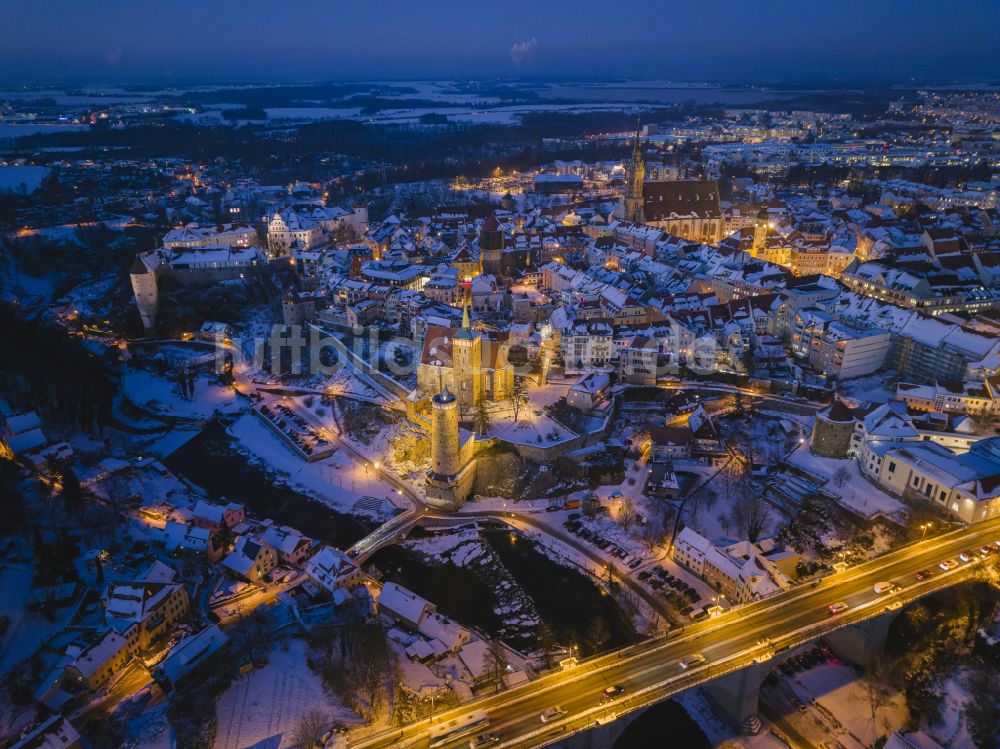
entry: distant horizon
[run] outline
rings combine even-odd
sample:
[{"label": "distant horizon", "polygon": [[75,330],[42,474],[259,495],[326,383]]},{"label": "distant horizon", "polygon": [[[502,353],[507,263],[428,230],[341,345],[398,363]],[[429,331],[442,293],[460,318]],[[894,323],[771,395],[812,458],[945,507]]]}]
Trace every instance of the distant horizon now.
[{"label": "distant horizon", "polygon": [[915,77],[894,79],[872,76],[788,78],[683,78],[647,77],[620,75],[557,74],[537,75],[497,75],[329,77],[265,77],[185,76],[181,77],[138,75],[134,77],[86,76],[62,76],[38,78],[0,77],[0,91],[33,90],[104,87],[109,88],[136,88],[148,86],[151,91],[190,87],[222,88],[275,87],[297,86],[405,84],[436,82],[512,84],[528,87],[556,84],[582,84],[611,85],[646,84],[664,88],[729,88],[803,90],[802,91],[894,88],[903,90],[919,88],[1000,89],[1000,76]]}]

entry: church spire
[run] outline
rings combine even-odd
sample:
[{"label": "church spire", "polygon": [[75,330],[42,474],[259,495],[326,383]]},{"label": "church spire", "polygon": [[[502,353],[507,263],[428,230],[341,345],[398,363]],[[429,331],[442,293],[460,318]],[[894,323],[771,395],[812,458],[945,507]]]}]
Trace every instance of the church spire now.
[{"label": "church spire", "polygon": [[632,154],[626,165],[626,181],[622,215],[625,220],[638,224],[644,222],[643,200],[644,166],[641,142],[641,122],[637,120],[637,127],[633,143]]},{"label": "church spire", "polygon": [[468,291],[463,302],[463,312],[462,329],[470,329],[469,301],[468,296]]}]

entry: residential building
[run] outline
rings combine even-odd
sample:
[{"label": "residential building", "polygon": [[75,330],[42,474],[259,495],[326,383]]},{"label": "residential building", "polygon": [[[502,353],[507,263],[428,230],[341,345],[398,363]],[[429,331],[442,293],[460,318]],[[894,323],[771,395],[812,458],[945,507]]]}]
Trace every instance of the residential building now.
[{"label": "residential building", "polygon": [[260,582],[278,563],[278,556],[275,549],[253,540],[246,536],[240,536],[235,542],[233,550],[223,561],[223,566],[238,576],[254,583]]},{"label": "residential building", "polygon": [[8,749],[81,749],[82,745],[79,734],[68,720],[58,714],[50,717],[31,730],[18,741],[9,745]]},{"label": "residential building", "polygon": [[340,589],[352,590],[363,583],[364,575],[356,563],[342,551],[333,547],[324,546],[305,562],[305,571],[312,581],[331,594]]}]

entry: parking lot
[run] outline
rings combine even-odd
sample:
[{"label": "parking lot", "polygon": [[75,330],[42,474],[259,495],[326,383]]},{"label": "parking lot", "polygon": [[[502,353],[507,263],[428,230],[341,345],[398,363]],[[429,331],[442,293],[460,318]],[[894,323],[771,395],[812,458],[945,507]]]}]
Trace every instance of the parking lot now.
[{"label": "parking lot", "polygon": [[563,524],[564,528],[599,550],[620,561],[624,566],[633,571],[638,571],[635,577],[638,581],[675,610],[681,616],[699,619],[707,615],[704,609],[696,607],[703,598],[702,592],[688,582],[666,569],[667,561],[641,570],[639,569],[651,562],[647,554],[633,553],[595,531],[585,526],[578,513],[571,513]]}]

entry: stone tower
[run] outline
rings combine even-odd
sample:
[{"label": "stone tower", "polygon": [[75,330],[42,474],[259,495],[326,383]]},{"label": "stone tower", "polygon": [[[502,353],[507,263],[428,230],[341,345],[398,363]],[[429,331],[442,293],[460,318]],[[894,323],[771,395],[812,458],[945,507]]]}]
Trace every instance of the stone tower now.
[{"label": "stone tower", "polygon": [[643,188],[645,172],[640,137],[640,132],[637,128],[635,136],[632,155],[626,165],[626,176],[622,215],[625,220],[635,223],[644,223],[643,194]]},{"label": "stone tower", "polygon": [[459,471],[458,401],[446,386],[440,393],[431,398],[431,473],[441,477],[452,477]]},{"label": "stone tower", "polygon": [[453,379],[457,392],[457,398],[460,405],[465,408],[471,408],[476,404],[482,384],[482,335],[471,329],[469,316],[468,303],[465,303],[462,328],[457,331],[452,338],[452,353]]},{"label": "stone tower", "polygon": [[854,417],[851,411],[840,399],[836,397],[830,407],[821,411],[816,414],[813,429],[810,440],[810,450],[814,453],[822,456],[836,458],[847,458],[850,448],[850,443],[854,428]]},{"label": "stone tower", "polygon": [[504,237],[503,230],[495,217],[491,215],[483,223],[479,231],[479,247],[482,274],[491,274],[497,277],[501,275]]},{"label": "stone tower", "polygon": [[453,510],[460,508],[473,491],[476,467],[473,436],[469,435],[464,443],[460,439],[458,416],[458,401],[446,386],[439,394],[431,398],[431,462],[426,477],[426,501],[432,506]]}]

